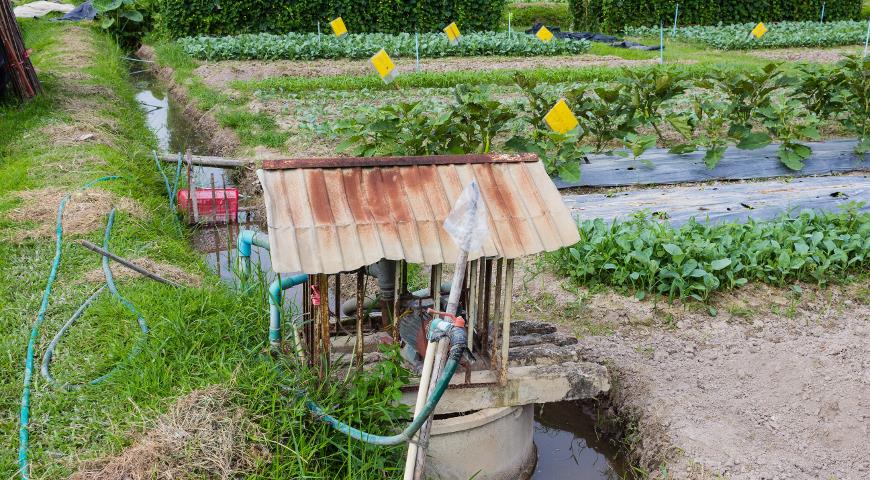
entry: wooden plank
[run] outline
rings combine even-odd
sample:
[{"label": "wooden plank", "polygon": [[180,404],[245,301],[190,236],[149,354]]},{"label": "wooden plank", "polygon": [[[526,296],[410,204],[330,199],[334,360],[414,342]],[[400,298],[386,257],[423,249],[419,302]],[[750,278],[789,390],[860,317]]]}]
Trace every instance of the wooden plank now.
[{"label": "wooden plank", "polygon": [[[256,163],[252,160],[236,159],[212,156],[193,155],[189,155],[189,161],[192,165],[225,168],[231,168],[242,167]],[[159,153],[158,156],[161,161],[174,164],[178,162],[178,153]]]},{"label": "wooden plank", "polygon": [[610,221],[616,219],[628,219],[632,214],[645,210],[675,225],[681,225],[693,217],[700,221],[707,219],[711,221],[743,221],[751,217],[756,220],[769,219],[787,212],[796,213],[803,209],[813,209],[819,211],[835,211],[841,206],[851,202],[868,202],[861,210],[870,210],[870,175],[843,175],[824,177],[809,177],[790,180],[777,180],[741,183],[726,183],[665,188],[654,188],[614,193],[563,196],[563,200],[577,220],[586,220],[601,218]]},{"label": "wooden plank", "polygon": [[363,168],[423,165],[476,164],[506,163],[521,162],[536,162],[540,160],[536,154],[528,153],[519,153],[515,154],[474,154],[452,155],[406,156],[380,157],[335,157],[313,158],[295,158],[263,161],[263,169],[268,170],[292,169],[303,168],[350,168],[365,167]]},{"label": "wooden plank", "polygon": [[858,171],[870,171],[870,158],[863,162],[853,151],[856,140],[836,140],[832,141],[808,143],[813,151],[804,168],[798,172],[789,169],[781,164],[776,154],[778,144],[755,150],[742,150],[732,147],[728,149],[723,160],[712,171],[704,165],[702,152],[680,155],[670,154],[664,149],[652,149],[640,157],[653,163],[651,167],[617,156],[593,155],[589,157],[590,164],[581,164],[582,174],[580,182],[565,182],[557,178],[553,179],[557,188],[625,186],[632,185],[661,185],[719,180],[734,180],[785,177],[798,177]]}]

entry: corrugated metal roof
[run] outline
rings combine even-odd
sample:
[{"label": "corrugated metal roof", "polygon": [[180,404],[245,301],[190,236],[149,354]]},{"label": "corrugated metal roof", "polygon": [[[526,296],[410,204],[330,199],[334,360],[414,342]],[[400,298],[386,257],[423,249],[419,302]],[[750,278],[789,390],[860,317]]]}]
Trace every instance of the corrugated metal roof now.
[{"label": "corrugated metal roof", "polygon": [[490,221],[490,234],[480,251],[472,252],[469,259],[490,256],[516,258],[571,245],[579,241],[576,224],[540,161],[533,155],[475,155],[418,157],[302,159],[267,161],[257,173],[264,191],[272,264],[276,272],[333,273],[353,270],[385,258],[429,265],[454,262],[459,252],[442,225],[459,193],[475,178],[478,182]]}]

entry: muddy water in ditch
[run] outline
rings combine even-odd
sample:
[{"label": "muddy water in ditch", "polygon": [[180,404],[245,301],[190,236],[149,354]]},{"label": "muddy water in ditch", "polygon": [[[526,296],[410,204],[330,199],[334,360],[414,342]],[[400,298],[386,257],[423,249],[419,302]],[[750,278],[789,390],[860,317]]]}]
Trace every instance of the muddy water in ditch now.
[{"label": "muddy water in ditch", "polygon": [[[146,114],[147,124],[158,140],[158,148],[163,152],[178,153],[189,149],[192,154],[208,155],[207,140],[201,136],[185,116],[182,108],[175,103],[161,82],[148,72],[139,71],[132,76],[137,90],[136,99]],[[224,281],[231,283],[235,280],[234,265],[235,252],[234,241],[238,234],[239,227],[250,229],[257,229],[257,225],[245,214],[240,214],[240,224],[201,226],[194,230],[192,240],[194,247],[206,254],[206,259],[211,268],[217,272]],[[215,187],[233,186],[226,169],[206,167],[194,167],[192,171],[193,179],[198,187],[210,188],[213,183]],[[264,272],[271,272],[269,257],[262,249],[253,249],[252,260]],[[170,178],[175,172],[169,165],[165,164],[165,171]]]},{"label": "muddy water in ditch", "polygon": [[[585,480],[610,480],[624,478],[627,470],[613,446],[595,433],[595,418],[588,406],[575,402],[563,402],[535,406],[534,440],[538,450],[538,461],[532,480],[578,479]],[[165,152],[179,152],[188,149],[194,154],[208,154],[207,143],[192,126],[181,109],[173,101],[159,81],[148,73],[139,73],[134,76],[137,93],[136,98],[146,113],[148,125],[157,137],[160,149]],[[207,254],[207,263],[228,283],[235,282],[234,261],[236,254],[233,238],[237,238],[239,225],[198,227],[193,236],[194,247]],[[193,174],[198,187],[210,187],[213,174],[217,187],[222,187],[226,172],[217,168],[195,168]],[[273,281],[268,252],[255,247],[252,251],[252,261],[267,278],[269,282]],[[242,228],[257,229],[256,223],[241,223]],[[298,297],[302,292],[294,292],[286,297]],[[228,178],[227,186],[232,186]]]}]

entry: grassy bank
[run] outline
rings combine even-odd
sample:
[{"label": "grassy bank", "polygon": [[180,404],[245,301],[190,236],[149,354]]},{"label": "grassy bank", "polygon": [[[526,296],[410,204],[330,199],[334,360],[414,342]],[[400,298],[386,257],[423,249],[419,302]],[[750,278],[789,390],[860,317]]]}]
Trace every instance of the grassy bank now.
[{"label": "grassy bank", "polygon": [[[100,243],[109,205],[119,206],[110,248],[120,256],[149,259],[168,269],[180,269],[200,285],[177,289],[141,279],[116,279],[120,292],[136,307],[151,328],[142,352],[103,384],[68,392],[53,389],[36,372],[33,379],[30,452],[33,478],[61,478],[84,469],[83,478],[106,478],[108,471],[145,474],[171,469],[181,476],[213,478],[223,469],[254,478],[381,478],[393,475],[392,466],[400,464],[401,449],[366,449],[312,420],[297,399],[288,396],[280,385],[311,386],[310,394],[327,406],[342,403],[341,417],[382,434],[406,411],[383,406],[401,380],[390,376],[354,379],[322,390],[306,371],[294,370],[290,378],[279,378],[270,362],[260,359],[265,343],[267,305],[262,285],[245,296],[229,288],[206,268],[202,255],[192,251],[169,211],[162,183],[148,154],[156,144],[134,99],[120,49],[105,36],[87,28],[39,21],[23,21],[23,32],[46,91],[38,100],[24,105],[0,105],[0,295],[4,302],[0,325],[0,344],[5,354],[0,357],[0,433],[3,437],[0,476],[13,479],[17,470],[18,420],[26,346],[54,254],[54,216],[60,196],[104,175],[124,176],[73,197],[64,220],[66,230],[59,273],[36,345],[37,370],[48,342],[76,308],[101,284],[99,257],[76,244],[80,238]],[[124,306],[104,293],[60,342],[51,369],[61,382],[82,382],[98,376],[125,359],[138,337],[137,321]],[[167,418],[205,426],[225,425],[225,441],[213,457],[204,455],[196,433],[180,445],[160,445],[158,433],[167,429]],[[180,417],[166,417],[179,397],[192,393],[221,396],[204,403],[210,418],[192,418],[191,410]],[[129,454],[106,463],[101,458],[118,454],[131,444],[156,455]]]}]

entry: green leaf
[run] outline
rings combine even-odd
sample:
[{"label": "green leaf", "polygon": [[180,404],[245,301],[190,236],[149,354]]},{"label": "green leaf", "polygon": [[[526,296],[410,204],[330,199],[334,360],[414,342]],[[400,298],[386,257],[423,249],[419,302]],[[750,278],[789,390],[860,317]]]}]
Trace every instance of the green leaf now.
[{"label": "green leaf", "polygon": [[771,144],[771,138],[767,133],[761,132],[753,132],[747,134],[738,142],[736,146],[741,149],[748,150],[752,150],[762,148]]},{"label": "green leaf", "polygon": [[111,27],[115,22],[115,18],[109,17],[104,17],[102,20],[100,25],[102,29],[107,29]]},{"label": "green leaf", "polygon": [[672,147],[668,150],[669,153],[681,155],[693,152],[698,148],[694,144],[690,143],[686,143],[682,144],[679,144]]},{"label": "green leaf", "polygon": [[123,3],[123,0],[93,0],[92,4],[98,13],[102,14],[111,11],[115,10],[121,7]]},{"label": "green leaf", "polygon": [[708,169],[714,169],[722,159],[726,150],[726,147],[711,147],[705,152],[705,156],[703,158],[704,162]]},{"label": "green leaf", "polygon": [[580,180],[581,175],[580,164],[580,160],[572,160],[562,164],[558,168],[558,174],[560,178],[567,182],[576,182]]},{"label": "green leaf", "polygon": [[670,255],[675,256],[679,256],[683,255],[683,252],[681,248],[675,244],[667,243],[668,244],[663,244],[663,247]]},{"label": "green leaf", "polygon": [[714,260],[711,264],[712,270],[716,271],[721,270],[731,265],[731,258],[724,258],[722,259]]},{"label": "green leaf", "polygon": [[143,14],[137,10],[127,10],[120,15],[126,18],[133,22],[143,22],[144,18]]},{"label": "green leaf", "polygon": [[781,162],[787,167],[793,170],[798,171],[805,167],[801,157],[791,149],[784,146],[786,145],[781,145],[778,154]]}]

